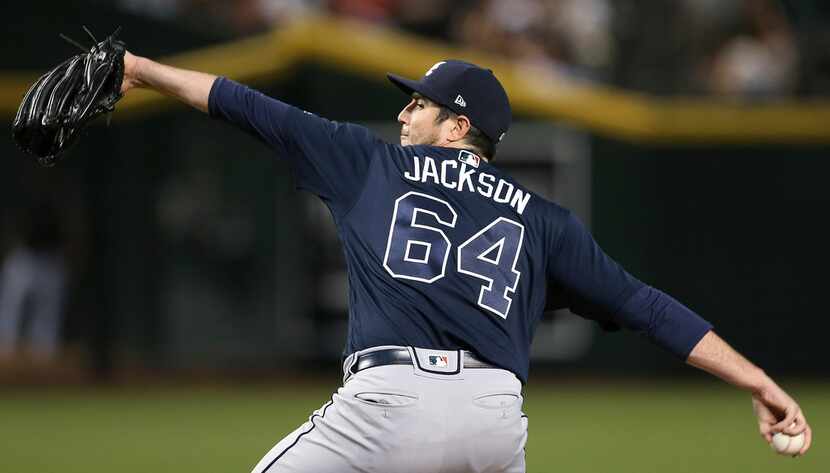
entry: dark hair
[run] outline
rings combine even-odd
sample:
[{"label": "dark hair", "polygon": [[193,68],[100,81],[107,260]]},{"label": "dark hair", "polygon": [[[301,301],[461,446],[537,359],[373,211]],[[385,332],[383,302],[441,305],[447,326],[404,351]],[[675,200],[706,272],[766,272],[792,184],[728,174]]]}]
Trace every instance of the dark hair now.
[{"label": "dark hair", "polygon": [[[495,160],[496,148],[496,144],[490,138],[485,135],[477,128],[471,124],[471,126],[465,137],[465,143],[471,147],[480,155],[491,161]],[[442,123],[448,119],[457,117],[457,114],[445,106],[438,105],[439,111],[435,119],[436,123]]]}]

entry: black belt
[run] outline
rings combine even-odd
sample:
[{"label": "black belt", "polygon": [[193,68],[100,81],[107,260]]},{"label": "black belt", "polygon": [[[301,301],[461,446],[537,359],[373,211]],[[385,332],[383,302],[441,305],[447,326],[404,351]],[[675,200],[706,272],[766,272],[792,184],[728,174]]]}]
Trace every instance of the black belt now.
[{"label": "black belt", "polygon": [[[390,349],[385,349],[359,355],[356,360],[349,369],[350,374],[354,374],[358,372],[372,367],[388,365],[413,365],[414,363],[409,350],[405,348],[394,348]],[[498,369],[498,367],[489,364],[476,358],[472,353],[463,350],[463,366],[465,369],[474,368],[483,368]]]}]

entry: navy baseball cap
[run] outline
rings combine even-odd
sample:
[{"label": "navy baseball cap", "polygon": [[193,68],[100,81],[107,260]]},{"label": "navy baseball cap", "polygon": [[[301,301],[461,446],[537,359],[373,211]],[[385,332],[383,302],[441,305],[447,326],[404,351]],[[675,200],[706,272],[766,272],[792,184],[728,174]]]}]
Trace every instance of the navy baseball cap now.
[{"label": "navy baseball cap", "polygon": [[394,74],[387,74],[388,79],[408,95],[416,92],[432,101],[448,108],[457,114],[467,116],[471,123],[495,143],[499,143],[511,124],[511,110],[508,97],[504,89],[491,70],[460,60],[445,60],[437,63],[428,70],[420,81],[410,80]]}]

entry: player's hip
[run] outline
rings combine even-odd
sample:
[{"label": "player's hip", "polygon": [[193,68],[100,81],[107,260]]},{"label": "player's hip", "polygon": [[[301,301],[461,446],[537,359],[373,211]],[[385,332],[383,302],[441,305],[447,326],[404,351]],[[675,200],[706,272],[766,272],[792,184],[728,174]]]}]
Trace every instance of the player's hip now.
[{"label": "player's hip", "polygon": [[527,421],[522,415],[503,415],[504,408],[497,403],[474,407],[475,399],[450,409],[418,393],[377,387],[377,391],[358,391],[351,388],[363,385],[356,380],[340,390],[302,426],[279,443],[259,463],[252,473],[434,473],[440,471],[474,473],[525,473],[524,448],[527,436]]},{"label": "player's hip", "polygon": [[521,381],[509,371],[491,366],[461,351],[449,351],[402,347],[376,347],[357,352],[344,362],[344,385],[337,393],[343,398],[372,407],[413,411],[432,416],[459,416],[462,412],[478,421],[488,417],[495,412],[501,419],[520,417],[523,402]]},{"label": "player's hip", "polygon": [[[450,354],[437,350],[409,349],[412,359],[408,365],[401,359],[396,363],[374,365],[354,372],[346,362],[346,381],[333,398],[333,406],[339,414],[329,420],[334,423],[339,415],[349,426],[343,430],[368,433],[373,450],[381,454],[373,456],[378,471],[434,472],[440,471],[491,472],[524,472],[524,447],[527,436],[527,421],[522,411],[523,400],[520,381],[514,374],[506,370],[475,363],[461,353]],[[360,363],[361,351],[352,363]]]},{"label": "player's hip", "polygon": [[360,352],[344,362],[345,382],[322,408],[313,414],[307,423],[277,445],[259,464],[254,473],[291,472],[339,473],[355,472],[412,473],[450,471],[485,473],[524,473],[524,447],[527,436],[527,421],[522,412],[521,382],[511,372],[482,364],[462,353],[433,350],[405,349],[406,354],[397,347],[383,347]]}]

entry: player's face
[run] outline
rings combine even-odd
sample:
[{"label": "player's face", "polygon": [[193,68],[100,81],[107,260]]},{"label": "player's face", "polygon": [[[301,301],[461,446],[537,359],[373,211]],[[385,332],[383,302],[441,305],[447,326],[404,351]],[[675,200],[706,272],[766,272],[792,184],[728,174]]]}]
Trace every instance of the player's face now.
[{"label": "player's face", "polygon": [[400,137],[401,145],[405,146],[410,145],[441,145],[444,141],[443,136],[444,132],[442,124],[435,123],[440,109],[435,103],[417,94],[413,94],[411,101],[406,106],[398,115],[398,120],[401,125],[401,133]]}]

